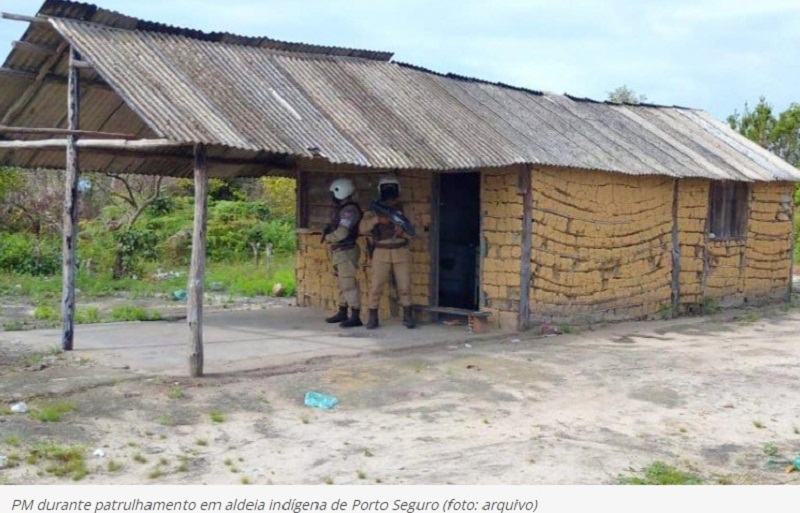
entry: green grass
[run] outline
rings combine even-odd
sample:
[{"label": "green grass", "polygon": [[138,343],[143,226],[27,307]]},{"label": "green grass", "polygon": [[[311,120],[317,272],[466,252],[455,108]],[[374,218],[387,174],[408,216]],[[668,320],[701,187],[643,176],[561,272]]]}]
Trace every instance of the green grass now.
[{"label": "green grass", "polygon": [[252,263],[218,264],[211,263],[207,269],[206,278],[206,287],[208,291],[211,283],[221,284],[220,290],[232,295],[245,297],[268,296],[272,294],[272,290],[275,284],[280,282],[284,287],[286,296],[294,295],[296,288],[294,269],[294,257],[275,257],[271,263],[256,266]]},{"label": "green grass", "polygon": [[130,321],[153,321],[161,319],[161,315],[157,312],[150,312],[143,308],[131,305],[122,305],[111,310],[109,315],[112,320],[125,322]]},{"label": "green grass", "polygon": [[49,442],[36,444],[32,447],[26,460],[30,464],[45,463],[44,471],[51,474],[61,477],[65,477],[69,476],[76,481],[83,479],[89,472],[86,466],[85,451],[83,447],[75,445],[71,446],[64,446]]},{"label": "green grass", "polygon": [[643,470],[643,476],[623,477],[620,478],[620,484],[635,485],[697,485],[702,484],[702,480],[696,475],[686,472],[681,471],[661,461],[656,461]]},{"label": "green grass", "polygon": [[34,318],[38,320],[49,321],[58,321],[61,317],[60,313],[53,307],[49,305],[40,305],[34,310],[33,314]]},{"label": "green grass", "polygon": [[8,435],[4,437],[4,443],[10,446],[15,447],[19,447],[21,443],[21,440],[19,436],[15,435]]},{"label": "green grass", "polygon": [[38,409],[33,412],[33,416],[42,422],[59,422],[64,414],[75,410],[75,405],[72,403],[53,403],[44,406],[40,409]]},{"label": "green grass", "polygon": [[75,322],[78,324],[96,324],[102,322],[102,318],[100,314],[100,310],[96,307],[77,307],[75,313]]},{"label": "green grass", "polygon": [[223,414],[217,411],[213,411],[209,414],[212,421],[212,422],[216,423],[220,423],[224,422],[225,419]]},{"label": "green grass", "polygon": [[[237,296],[251,297],[271,294],[274,284],[281,283],[285,289],[285,295],[290,296],[295,293],[294,255],[275,256],[270,263],[262,263],[257,266],[251,262],[208,262],[206,270],[205,289],[210,291],[212,282],[220,286],[215,291]],[[134,298],[142,298],[169,295],[175,290],[186,289],[187,279],[185,275],[159,280],[147,279],[156,273],[158,267],[154,264],[144,272],[144,279],[121,278],[113,279],[110,272],[90,273],[80,268],[76,274],[76,287],[79,291],[78,302],[87,298],[98,298],[124,295]],[[59,301],[61,296],[61,275],[45,276],[33,276],[0,271],[0,295],[29,298],[34,304],[41,305]],[[88,324],[99,317],[99,311],[92,312],[87,309],[82,314],[79,308],[75,319],[84,318]],[[42,315],[53,314],[48,308],[40,306]],[[175,266],[175,270],[187,272],[189,266]],[[56,314],[55,321],[61,317],[56,310]]]}]

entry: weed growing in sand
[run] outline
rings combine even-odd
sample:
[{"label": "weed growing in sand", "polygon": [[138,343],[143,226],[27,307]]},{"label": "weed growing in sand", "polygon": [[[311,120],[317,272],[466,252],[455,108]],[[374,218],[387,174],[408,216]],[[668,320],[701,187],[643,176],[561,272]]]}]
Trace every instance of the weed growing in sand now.
[{"label": "weed growing in sand", "polygon": [[243,476],[240,481],[243,485],[247,485],[251,483],[248,477],[247,476]]},{"label": "weed growing in sand", "polygon": [[18,467],[22,463],[22,459],[19,453],[13,452],[8,455],[5,467],[10,468]]},{"label": "weed growing in sand", "polygon": [[619,484],[636,485],[698,485],[703,483],[697,475],[681,471],[672,466],[660,461],[656,461],[644,469],[642,477],[620,477]]},{"label": "weed growing in sand", "polygon": [[381,484],[383,482],[382,479],[378,478],[376,478],[375,481],[376,484]]},{"label": "weed growing in sand", "polygon": [[4,437],[4,443],[13,447],[19,447],[21,443],[21,440],[19,436],[15,435],[8,435]]},{"label": "weed growing in sand", "polygon": [[757,428],[760,429],[764,429],[765,427],[765,425],[760,421],[753,421],[753,425]]},{"label": "weed growing in sand", "polygon": [[177,472],[183,473],[188,472],[189,468],[188,466],[189,464],[190,458],[187,456],[182,455],[180,456],[179,457],[180,463],[176,469],[176,473]]},{"label": "weed growing in sand", "polygon": [[151,479],[156,479],[162,477],[167,474],[160,468],[154,468],[147,476]]},{"label": "weed growing in sand", "polygon": [[225,465],[229,468],[230,472],[235,473],[239,473],[239,469],[234,465],[232,460],[229,458],[224,461]]},{"label": "weed growing in sand", "polygon": [[70,412],[76,409],[74,403],[68,403],[54,403],[44,406],[40,409],[33,412],[34,417],[42,422],[59,422],[63,414]]},{"label": "weed growing in sand", "polygon": [[309,419],[306,415],[302,415],[304,416],[301,416],[301,422],[304,424],[309,424],[310,420]]},{"label": "weed growing in sand", "polygon": [[74,481],[82,480],[89,473],[86,466],[85,451],[83,447],[75,445],[71,446],[64,446],[49,442],[44,443],[37,443],[31,448],[28,456],[26,462],[33,465],[37,464],[41,462],[45,464],[44,472],[61,477],[71,476]]},{"label": "weed growing in sand", "polygon": [[113,473],[118,471],[122,469],[122,465],[115,460],[113,459],[112,459],[108,461],[107,468],[108,471]]},{"label": "weed growing in sand", "polygon": [[324,483],[330,485],[334,484],[334,481],[332,477],[328,476],[327,475],[324,479]]},{"label": "weed growing in sand", "polygon": [[778,448],[776,443],[772,442],[769,442],[764,445],[763,450],[764,454],[768,456],[775,456],[778,452]]},{"label": "weed growing in sand", "polygon": [[750,312],[743,318],[743,322],[750,323],[756,322],[759,318],[759,317],[758,313],[754,312]]},{"label": "weed growing in sand", "polygon": [[362,480],[367,478],[367,474],[363,471],[359,470],[358,472],[357,470],[357,477]]},{"label": "weed growing in sand", "polygon": [[370,450],[365,448],[364,450],[363,448],[363,455],[366,457],[372,457],[373,455],[373,454]]},{"label": "weed growing in sand", "polygon": [[185,390],[181,386],[177,384],[173,386],[168,395],[169,398],[174,400],[185,399],[186,395]]},{"label": "weed growing in sand", "polygon": [[213,423],[221,423],[225,421],[223,414],[217,411],[211,411],[210,413],[210,417]]},{"label": "weed growing in sand", "polygon": [[794,434],[800,434],[800,427],[799,429],[796,425],[794,428],[793,426],[793,430]]},{"label": "weed growing in sand", "polygon": [[138,453],[133,456],[133,460],[141,464],[143,464],[147,462],[147,459],[140,453]]},{"label": "weed growing in sand", "polygon": [[198,439],[195,441],[196,445],[203,446],[207,446],[208,444],[208,440],[203,438],[199,439]]}]

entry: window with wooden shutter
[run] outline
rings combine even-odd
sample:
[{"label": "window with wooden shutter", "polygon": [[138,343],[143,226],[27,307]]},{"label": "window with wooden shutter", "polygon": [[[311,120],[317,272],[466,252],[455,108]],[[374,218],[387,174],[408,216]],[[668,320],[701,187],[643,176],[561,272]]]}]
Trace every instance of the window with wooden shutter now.
[{"label": "window with wooden shutter", "polygon": [[738,239],[745,237],[747,223],[749,188],[747,183],[743,182],[723,181],[712,181],[710,189],[709,210],[709,239]]}]

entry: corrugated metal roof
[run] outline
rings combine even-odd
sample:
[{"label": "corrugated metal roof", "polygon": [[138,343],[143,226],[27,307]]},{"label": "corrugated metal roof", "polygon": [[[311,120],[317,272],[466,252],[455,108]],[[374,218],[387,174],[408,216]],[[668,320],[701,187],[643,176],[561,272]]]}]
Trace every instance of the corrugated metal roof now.
[{"label": "corrugated metal roof", "polygon": [[[85,80],[102,85],[84,95],[82,129],[124,131],[167,138],[181,143],[204,143],[212,146],[217,157],[234,152],[241,157],[312,159],[320,155],[332,164],[380,169],[409,168],[447,170],[499,167],[517,164],[536,164],[642,174],[742,180],[799,180],[800,172],[702,111],[676,107],[617,105],[534,91],[453,75],[445,75],[387,60],[389,54],[286,43],[221,34],[207,34],[145,22],[83,4],[48,0],[42,8],[57,33],[42,24],[32,25],[24,37],[55,49],[62,37],[75,46],[97,71],[83,74]],[[65,119],[64,81],[44,85],[29,107],[21,110],[16,124],[31,126],[63,126]],[[112,171],[159,172],[148,159],[91,156],[89,162]],[[64,160],[57,152],[0,152],[0,162],[46,165],[55,159]],[[23,79],[0,76],[0,114],[6,112],[27,86]],[[37,73],[49,57],[13,51],[5,67]],[[258,174],[259,163],[244,167],[230,167],[229,173]],[[52,73],[64,77],[66,59],[62,58]]]}]

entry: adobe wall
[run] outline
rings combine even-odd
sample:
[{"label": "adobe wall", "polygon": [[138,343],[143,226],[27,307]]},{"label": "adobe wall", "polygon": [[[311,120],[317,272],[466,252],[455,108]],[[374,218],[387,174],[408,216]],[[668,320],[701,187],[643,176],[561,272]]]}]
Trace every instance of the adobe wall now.
[{"label": "adobe wall", "polygon": [[544,168],[532,170],[533,208],[531,311],[533,322],[590,323],[611,320],[653,318],[663,316],[671,304],[673,203],[674,180],[666,177],[629,175],[596,171]]},{"label": "adobe wall", "polygon": [[[364,209],[376,197],[379,174],[338,175],[323,173],[307,173],[308,198],[308,227],[298,229],[296,264],[297,297],[298,305],[324,308],[331,311],[336,310],[338,294],[327,245],[321,243],[321,230],[331,217],[333,210],[330,204],[328,188],[331,181],[341,176],[353,179],[357,189],[357,200]],[[412,300],[414,304],[428,304],[430,269],[430,260],[428,250],[428,228],[430,224],[431,176],[429,172],[403,171],[397,175],[401,185],[401,197],[406,215],[416,225],[418,235],[411,240],[412,263]],[[364,239],[360,237],[362,252],[358,278],[362,292],[362,309],[366,310],[369,285],[370,262],[367,258]],[[380,313],[383,318],[388,317],[390,310],[389,291],[394,289],[386,287]],[[366,321],[366,311],[361,318]]]},{"label": "adobe wall", "polygon": [[519,309],[520,285],[521,234],[523,205],[519,187],[518,169],[498,171],[484,171],[481,177],[481,220],[483,260],[481,266],[481,309],[492,312],[491,322],[495,327],[505,330],[516,330]]},{"label": "adobe wall", "polygon": [[680,213],[681,273],[680,288],[681,308],[682,312],[699,312],[714,306],[733,306],[787,297],[791,262],[792,216],[792,195],[795,185],[785,182],[752,183],[748,205],[749,213],[745,238],[735,240],[713,240],[708,237],[705,221],[708,212],[709,180],[683,180],[680,186]]}]

